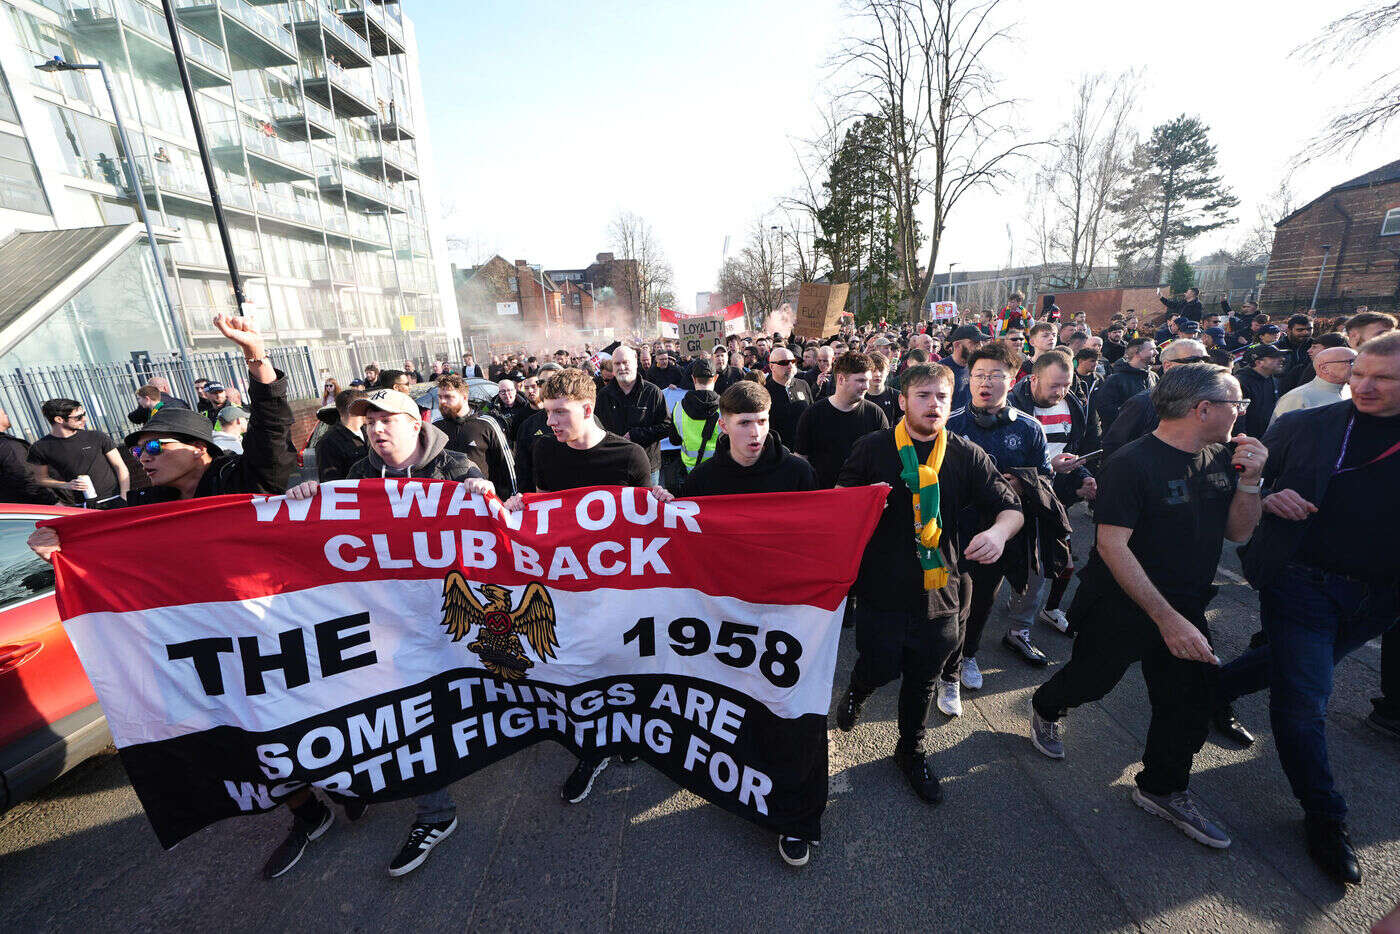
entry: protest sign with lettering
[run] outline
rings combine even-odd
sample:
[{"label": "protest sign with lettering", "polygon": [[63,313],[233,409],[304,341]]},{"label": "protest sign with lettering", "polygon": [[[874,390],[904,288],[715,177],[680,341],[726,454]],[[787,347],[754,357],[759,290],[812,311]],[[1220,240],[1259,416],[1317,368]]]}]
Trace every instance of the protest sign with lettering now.
[{"label": "protest sign with lettering", "polygon": [[849,290],[849,283],[824,284],[804,282],[800,284],[797,310],[792,331],[793,335],[805,339],[820,339],[835,333],[839,327],[839,320],[844,310]]},{"label": "protest sign with lettering", "polygon": [[724,336],[724,316],[720,314],[683,317],[678,319],[679,337],[679,349],[683,359],[689,359],[697,354],[708,354],[715,344],[722,341]]},{"label": "protest sign with lettering", "polygon": [[[126,770],[162,845],[167,847],[221,818],[270,810],[308,783],[340,798],[379,802],[427,793],[547,738],[582,754],[636,754],[700,796],[773,830],[816,840],[827,795],[827,717],[844,601],[886,497],[886,486],[659,502],[645,489],[600,488],[530,495],[519,513],[450,482],[390,479],[328,482],[314,498],[227,496],[50,519],[63,544],[55,559],[58,604],[67,630],[99,698]],[[220,559],[171,565],[146,559],[147,549],[179,548],[192,541]],[[792,536],[784,517],[823,514],[824,536]],[[137,535],[145,548],[123,547]]]}]

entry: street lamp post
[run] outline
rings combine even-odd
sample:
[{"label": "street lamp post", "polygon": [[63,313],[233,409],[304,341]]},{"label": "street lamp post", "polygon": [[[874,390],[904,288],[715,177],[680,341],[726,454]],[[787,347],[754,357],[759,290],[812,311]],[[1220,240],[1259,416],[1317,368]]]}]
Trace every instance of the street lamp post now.
[{"label": "street lamp post", "polygon": [[1323,254],[1318,276],[1312,298],[1311,305],[1312,310],[1316,313],[1317,303],[1324,272],[1328,256],[1330,252],[1330,245],[1323,245]]},{"label": "street lamp post", "polygon": [[34,67],[38,70],[50,73],[66,71],[79,71],[96,70],[100,74],[110,101],[118,134],[123,162],[131,186],[134,192],[139,216],[145,228],[155,264],[157,275],[179,353],[183,359],[189,359],[184,333],[177,315],[164,265],[149,216],[142,188],[119,107],[109,75],[104,63],[100,61],[88,64],[66,62],[58,55],[43,64]]}]

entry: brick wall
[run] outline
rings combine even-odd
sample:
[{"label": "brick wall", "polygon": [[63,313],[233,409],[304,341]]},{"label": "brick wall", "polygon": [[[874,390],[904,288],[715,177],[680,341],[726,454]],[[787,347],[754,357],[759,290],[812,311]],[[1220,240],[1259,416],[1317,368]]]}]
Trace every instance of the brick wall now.
[{"label": "brick wall", "polygon": [[1097,332],[1107,326],[1113,314],[1128,312],[1131,308],[1138,313],[1140,321],[1146,321],[1165,314],[1165,309],[1158,299],[1155,288],[1130,288],[1126,289],[1099,289],[1063,292],[1056,290],[1056,304],[1061,308],[1062,320],[1069,320],[1075,313],[1084,312],[1091,327]]},{"label": "brick wall", "polygon": [[[1400,207],[1400,182],[1328,194],[1278,226],[1261,298],[1263,309],[1276,315],[1309,307],[1322,270],[1318,302],[1321,314],[1350,312],[1363,303],[1375,310],[1394,310],[1400,302],[1400,236],[1380,236],[1384,216],[1389,209]],[[1325,269],[1322,265],[1324,244],[1330,246]]]}]

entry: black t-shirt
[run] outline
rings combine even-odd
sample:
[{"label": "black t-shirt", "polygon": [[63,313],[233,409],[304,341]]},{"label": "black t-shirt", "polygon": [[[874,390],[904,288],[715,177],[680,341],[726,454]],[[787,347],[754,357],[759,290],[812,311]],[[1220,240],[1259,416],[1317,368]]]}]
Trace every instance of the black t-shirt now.
[{"label": "black t-shirt", "polygon": [[[1237,478],[1230,464],[1231,452],[1225,444],[1213,444],[1195,454],[1182,451],[1149,434],[1124,446],[1107,462],[1097,478],[1098,492],[1093,509],[1096,524],[1131,528],[1129,547],[1153,584],[1166,598],[1179,597],[1194,602],[1208,598],[1223,546],[1230,502],[1234,494]],[[1113,579],[1096,548],[1091,554],[1089,573],[1106,575],[1101,580]]]},{"label": "black t-shirt", "polygon": [[1400,522],[1400,451],[1375,463],[1370,463],[1400,441],[1400,416],[1381,418],[1357,412],[1339,470],[1330,478],[1324,497],[1311,521],[1297,553],[1297,559],[1308,565],[1367,580],[1393,581],[1400,576],[1400,549],[1379,543],[1372,535],[1359,534],[1358,517],[1364,517],[1364,527],[1393,534]]},{"label": "black t-shirt", "polygon": [[535,490],[549,492],[595,486],[619,486],[650,487],[651,470],[645,449],[608,431],[598,444],[586,450],[575,449],[551,436],[538,439],[533,447],[533,480]]},{"label": "black t-shirt", "polygon": [[[47,434],[30,446],[27,459],[32,464],[48,466],[50,478],[70,481],[81,475],[90,475],[100,501],[120,494],[116,473],[105,454],[116,449],[115,442],[101,431],[81,430],[66,439]],[[74,493],[74,501],[83,502],[83,493]]]},{"label": "black t-shirt", "polygon": [[848,412],[840,411],[828,397],[811,404],[798,421],[794,448],[797,453],[807,458],[815,470],[819,488],[831,488],[835,486],[843,465],[859,440],[872,432],[888,428],[889,423],[881,409],[873,403],[863,399]]},{"label": "black t-shirt", "polygon": [[[841,487],[885,483],[891,487],[881,518],[865,551],[855,589],[860,599],[880,609],[922,609],[929,602],[914,544],[912,495],[900,476],[902,465],[891,428],[860,438],[837,479]],[[928,615],[932,618],[952,615],[959,611],[958,575],[960,554],[958,543],[976,533],[957,528],[957,520],[971,505],[973,512],[991,516],[1005,510],[1020,510],[1020,501],[983,450],[962,437],[949,433],[942,468],[939,474],[940,513],[944,524],[938,552],[950,572],[949,585],[936,593]],[[914,442],[915,453],[922,464],[932,451],[934,441]]]}]

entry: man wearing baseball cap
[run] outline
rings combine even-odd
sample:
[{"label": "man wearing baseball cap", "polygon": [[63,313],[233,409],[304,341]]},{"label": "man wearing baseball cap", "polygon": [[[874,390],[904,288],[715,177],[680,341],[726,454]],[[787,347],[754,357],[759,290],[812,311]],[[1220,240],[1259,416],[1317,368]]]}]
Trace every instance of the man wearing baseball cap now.
[{"label": "man wearing baseball cap", "polygon": [[1269,425],[1279,396],[1276,378],[1282,371],[1287,352],[1269,343],[1260,343],[1245,349],[1243,365],[1236,374],[1244,393],[1248,406],[1239,416],[1235,428],[1235,434],[1243,433],[1255,438],[1262,437]]},{"label": "man wearing baseball cap", "polygon": [[219,448],[227,453],[243,454],[242,437],[246,431],[250,412],[242,407],[229,404],[225,406],[216,413],[214,421],[213,441]]},{"label": "man wearing baseball cap", "polygon": [[219,411],[229,404],[229,400],[226,387],[217,381],[212,381],[206,384],[203,392],[204,400],[209,404],[207,410],[201,411],[212,423],[216,422]]},{"label": "man wearing baseball cap", "polygon": [[1230,368],[1233,362],[1230,353],[1224,349],[1226,334],[1222,327],[1215,326],[1203,329],[1200,336],[1201,341],[1206,349],[1209,362]]},{"label": "man wearing baseball cap", "polygon": [[[495,489],[466,454],[448,449],[448,436],[434,425],[423,420],[416,402],[410,395],[395,388],[380,388],[350,401],[348,410],[351,415],[364,416],[367,441],[366,456],[351,466],[346,479],[405,477],[458,481],[472,493],[487,496],[494,495]],[[389,875],[398,877],[413,871],[425,861],[433,848],[457,828],[456,810],[447,786],[416,798],[416,812],[407,839],[389,865]],[[287,491],[288,499],[308,499],[320,489],[318,481],[307,481]],[[279,849],[268,862],[271,870],[283,851]]]}]

